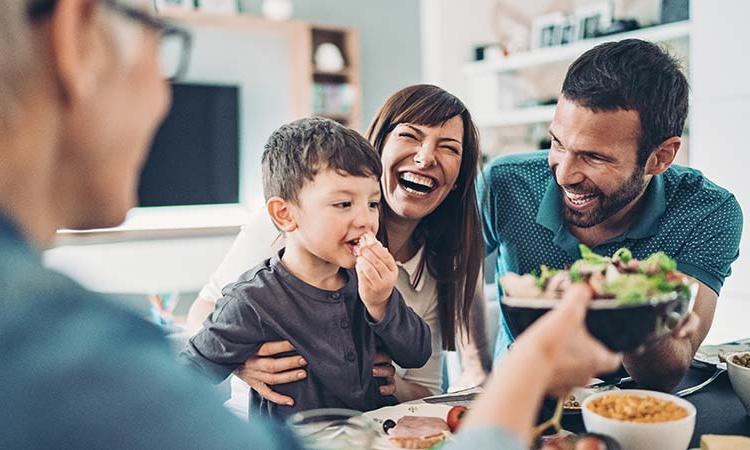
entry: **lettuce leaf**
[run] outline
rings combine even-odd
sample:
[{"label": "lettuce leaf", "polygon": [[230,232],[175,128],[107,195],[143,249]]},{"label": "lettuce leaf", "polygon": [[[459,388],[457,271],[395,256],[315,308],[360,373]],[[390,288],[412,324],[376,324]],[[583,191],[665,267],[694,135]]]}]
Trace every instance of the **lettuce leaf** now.
[{"label": "lettuce leaf", "polygon": [[619,249],[613,254],[612,259],[614,261],[620,261],[627,264],[629,262],[633,259],[632,252],[627,248],[624,247]]}]

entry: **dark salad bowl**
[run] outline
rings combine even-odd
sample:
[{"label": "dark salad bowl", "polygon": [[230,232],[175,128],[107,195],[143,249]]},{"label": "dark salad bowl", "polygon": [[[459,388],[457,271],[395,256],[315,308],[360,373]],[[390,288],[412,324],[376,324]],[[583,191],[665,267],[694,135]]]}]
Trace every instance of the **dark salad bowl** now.
[{"label": "dark salad bowl", "polygon": [[[690,296],[675,293],[637,304],[628,303],[624,304],[612,299],[593,300],[589,305],[586,317],[586,325],[589,332],[611,350],[617,352],[629,352],[669,334],[690,311],[697,291],[697,286],[693,286]],[[502,312],[514,338],[518,336],[540,317],[554,307],[561,300],[549,299],[503,297],[501,301]]]}]

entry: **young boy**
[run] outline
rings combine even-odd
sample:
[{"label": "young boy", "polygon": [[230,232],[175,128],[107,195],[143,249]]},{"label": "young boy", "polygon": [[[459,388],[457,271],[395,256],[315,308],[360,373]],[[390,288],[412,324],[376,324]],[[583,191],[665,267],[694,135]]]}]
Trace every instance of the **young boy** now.
[{"label": "young boy", "polygon": [[262,159],[263,181],[267,210],[275,224],[285,234],[285,248],[223,289],[223,296],[199,333],[192,337],[181,356],[190,364],[216,381],[223,380],[257,351],[261,343],[288,339],[307,363],[307,379],[274,387],[278,392],[296,399],[293,406],[275,405],[252,392],[250,413],[283,417],[310,408],[339,407],[365,411],[397,403],[394,397],[381,395],[378,390],[382,382],[372,376],[375,348],[386,351],[398,365],[405,368],[422,367],[431,355],[430,328],[408,307],[394,286],[397,278],[397,266],[392,256],[375,238],[379,217],[381,162],[372,146],[357,133],[327,119],[312,118],[297,121],[279,128],[268,140]]}]

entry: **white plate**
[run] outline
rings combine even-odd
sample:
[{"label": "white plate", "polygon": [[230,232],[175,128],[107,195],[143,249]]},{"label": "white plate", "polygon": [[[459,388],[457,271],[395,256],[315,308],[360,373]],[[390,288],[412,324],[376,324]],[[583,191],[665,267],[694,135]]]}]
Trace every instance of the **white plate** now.
[{"label": "white plate", "polygon": [[382,425],[384,421],[390,419],[397,423],[402,416],[412,416],[435,417],[445,420],[448,412],[453,407],[449,405],[420,403],[413,404],[402,404],[394,406],[386,407],[363,413],[363,416],[370,418],[375,422],[380,434],[374,443],[373,450],[392,450],[401,448],[392,444],[383,430]]}]

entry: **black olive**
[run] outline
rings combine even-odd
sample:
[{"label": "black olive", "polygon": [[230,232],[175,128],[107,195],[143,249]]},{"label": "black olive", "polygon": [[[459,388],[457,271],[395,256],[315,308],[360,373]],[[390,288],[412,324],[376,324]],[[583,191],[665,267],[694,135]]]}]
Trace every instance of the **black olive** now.
[{"label": "black olive", "polygon": [[384,421],[382,426],[385,433],[388,434],[388,431],[396,426],[396,424],[393,420],[389,419],[388,419]]}]

